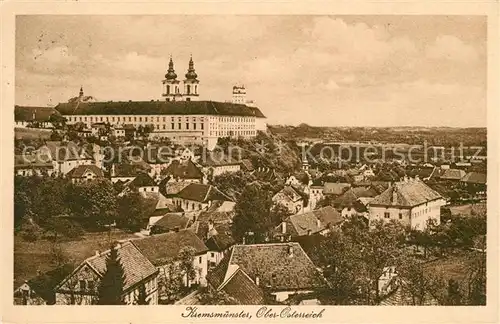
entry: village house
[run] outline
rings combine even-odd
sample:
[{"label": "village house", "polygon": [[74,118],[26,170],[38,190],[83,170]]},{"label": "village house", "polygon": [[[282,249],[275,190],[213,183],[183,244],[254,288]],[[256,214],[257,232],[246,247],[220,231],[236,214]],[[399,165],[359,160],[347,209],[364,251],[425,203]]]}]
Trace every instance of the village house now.
[{"label": "village house", "polygon": [[20,154],[14,156],[14,170],[16,175],[30,177],[28,176],[39,175],[37,176],[47,175],[49,176],[53,174],[54,170],[54,166],[51,159],[50,155],[30,154]]},{"label": "village house", "polygon": [[478,196],[485,196],[487,189],[487,175],[483,173],[473,172],[469,172],[460,180],[461,186],[470,192]]},{"label": "village house", "polygon": [[51,305],[55,304],[55,287],[67,276],[73,271],[72,266],[68,264],[48,271],[43,273],[39,271],[36,277],[26,280],[18,287],[14,290],[14,305]]},{"label": "village house", "polygon": [[189,281],[184,274],[184,285],[189,286],[195,284],[206,285],[206,276],[208,271],[207,258],[207,248],[203,242],[191,230],[181,230],[177,232],[172,232],[156,235],[134,240],[136,245],[158,270],[160,276],[169,276],[169,263],[179,263],[178,259],[180,252],[184,249],[193,249],[193,257],[192,264],[195,271],[195,278]]},{"label": "village house", "polygon": [[196,183],[190,183],[186,186],[173,198],[174,205],[186,212],[195,211],[200,211],[205,210],[215,201],[231,201],[233,200],[220,191],[215,187],[211,185],[202,184]]},{"label": "village house", "polygon": [[190,159],[187,159],[182,161],[174,160],[170,163],[167,168],[161,171],[161,175],[165,177],[169,177],[169,182],[175,181],[203,183],[204,175],[201,169]]},{"label": "village house", "polygon": [[[302,248],[299,243],[293,242],[287,243],[256,244],[250,245],[236,245],[231,248],[229,253],[224,258],[207,276],[208,288],[219,291],[227,283],[236,271],[241,270],[252,280],[255,285],[264,289],[278,302],[286,301],[289,297],[297,295],[310,293],[325,287],[325,283],[324,278]],[[240,294],[245,295],[247,291],[240,291]]]},{"label": "village house", "polygon": [[[56,295],[56,304],[61,305],[75,304],[82,305],[88,305],[95,304],[97,296],[97,289],[102,278],[106,270],[106,260],[110,253],[110,250],[102,252],[97,251],[95,255],[82,262],[72,273],[59,283],[55,289]],[[125,277],[123,291],[123,299],[126,304],[134,304],[139,294],[141,286],[145,287],[147,299],[150,305],[154,305],[158,304],[157,284],[158,270],[138,248],[131,240],[116,246],[118,256],[123,267]]]},{"label": "village house", "polygon": [[339,211],[340,211],[343,218],[348,218],[356,215],[361,216],[367,217],[368,211],[365,204],[360,198],[373,198],[379,194],[376,190],[370,187],[353,187],[355,188],[350,188],[343,194],[335,199],[333,203],[334,207]]},{"label": "village house", "polygon": [[177,232],[186,229],[189,223],[189,218],[185,216],[183,212],[167,212],[162,215],[156,216],[152,216],[153,219],[150,218],[148,225],[149,234],[157,234],[171,232]]},{"label": "village house", "polygon": [[[75,167],[81,165],[90,165],[95,164],[95,159],[93,155],[94,152],[89,152],[75,143],[70,141],[69,142],[61,141],[47,141],[44,146],[40,147],[37,151],[37,154],[44,155],[49,155],[53,165],[54,173],[60,175],[65,175]],[[98,155],[99,159],[100,155]]]},{"label": "village house", "polygon": [[282,241],[290,241],[302,236],[317,234],[326,235],[334,227],[340,225],[344,220],[340,214],[332,206],[328,206],[305,213],[296,214],[288,217],[275,228],[274,235],[275,239]]},{"label": "village house", "polygon": [[294,214],[299,213],[303,211],[304,205],[304,200],[302,196],[291,186],[285,186],[284,188],[275,194],[272,198],[273,203],[276,205],[281,205],[287,208],[290,213]]},{"label": "village house", "polygon": [[119,183],[125,184],[133,180],[137,177],[139,173],[147,172],[147,170],[144,170],[141,166],[133,165],[129,163],[123,163],[119,164],[111,164],[110,177],[112,183],[116,183],[121,182]]},{"label": "village house", "polygon": [[21,106],[16,105],[14,108],[15,127],[24,128],[29,127],[50,129],[54,127],[50,121],[51,115],[61,116],[59,112],[52,107],[43,107]]},{"label": "village house", "polygon": [[339,196],[341,195],[351,187],[351,183],[339,183],[325,182],[324,184],[323,191],[323,195],[325,196],[330,195],[335,196]]},{"label": "village house", "polygon": [[459,182],[466,174],[467,173],[463,170],[459,169],[445,169],[438,175],[439,180],[444,181]]},{"label": "village house", "polygon": [[218,202],[212,206],[206,211],[200,213],[196,219],[194,226],[196,234],[204,241],[209,251],[207,256],[209,268],[216,266],[223,258],[231,246],[235,244],[235,240],[232,236],[231,226],[234,215],[234,210],[223,209],[225,202],[221,204]]},{"label": "village house", "polygon": [[212,152],[208,152],[199,162],[203,168],[203,173],[208,176],[215,177],[227,172],[228,173],[234,173],[240,171],[241,167],[241,162],[235,159],[230,156],[223,153],[217,155],[214,151]]},{"label": "village house", "polygon": [[129,192],[148,193],[153,193],[158,194],[159,190],[159,186],[148,174],[143,172],[139,172],[137,176],[131,181],[125,184],[125,188],[119,195],[122,196]]},{"label": "village house", "polygon": [[104,178],[104,174],[102,170],[95,165],[81,165],[72,169],[66,176],[71,179],[72,183],[78,183],[91,181],[100,178]]},{"label": "village house", "polygon": [[437,192],[432,189],[420,180],[405,178],[403,181],[397,182],[392,185],[382,193],[374,198],[369,204],[369,221],[380,220],[388,221],[395,220],[406,226],[410,226],[415,229],[422,230],[426,228],[428,219],[433,220],[436,224],[440,224],[440,217],[441,207],[446,204],[445,199]]}]

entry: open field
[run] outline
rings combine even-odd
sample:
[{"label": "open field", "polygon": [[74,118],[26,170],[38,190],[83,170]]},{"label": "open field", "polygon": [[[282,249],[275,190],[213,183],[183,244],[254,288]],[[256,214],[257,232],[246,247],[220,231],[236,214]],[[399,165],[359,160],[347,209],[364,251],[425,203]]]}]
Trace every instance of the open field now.
[{"label": "open field", "polygon": [[26,128],[20,128],[16,127],[15,130],[15,138],[18,139],[39,139],[37,138],[46,139],[50,139],[51,131],[49,130],[44,129]]},{"label": "open field", "polygon": [[[18,287],[23,282],[36,276],[38,271],[45,272],[54,268],[53,262],[52,249],[58,244],[45,240],[39,240],[35,242],[27,242],[18,236],[14,236],[14,288]],[[72,241],[64,241],[60,246],[69,258],[71,262],[77,264],[85,259],[94,255],[96,250],[103,251],[109,249],[109,241],[108,232],[103,232],[99,233],[87,233],[81,239]],[[111,241],[137,237],[135,235],[116,230],[111,233]]]}]

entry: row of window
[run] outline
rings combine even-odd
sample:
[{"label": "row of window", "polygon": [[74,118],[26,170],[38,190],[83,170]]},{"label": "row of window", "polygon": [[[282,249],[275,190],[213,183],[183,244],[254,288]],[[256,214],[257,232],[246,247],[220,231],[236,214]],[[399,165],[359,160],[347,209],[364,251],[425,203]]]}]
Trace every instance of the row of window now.
[{"label": "row of window", "polygon": [[[384,212],[384,218],[389,219],[390,217],[390,213],[388,212]],[[403,219],[403,215],[402,213],[398,213],[400,214],[398,215],[400,220]]]},{"label": "row of window", "polygon": [[254,122],[254,117],[219,117],[219,122]]},{"label": "row of window", "polygon": [[[67,118],[69,122],[130,122],[154,122],[156,119],[156,122],[166,122],[168,117],[162,116],[164,117],[156,116],[157,117],[151,116],[143,116],[145,117],[139,116],[68,116]],[[186,122],[188,122],[190,118],[194,122],[198,120],[202,122],[204,121],[204,117],[184,117]],[[171,122],[175,122],[175,117],[171,117]],[[178,121],[182,121],[182,117],[177,117]]]},{"label": "row of window", "polygon": [[255,135],[255,131],[211,131],[210,134],[210,136],[226,137],[229,136],[253,136]]}]

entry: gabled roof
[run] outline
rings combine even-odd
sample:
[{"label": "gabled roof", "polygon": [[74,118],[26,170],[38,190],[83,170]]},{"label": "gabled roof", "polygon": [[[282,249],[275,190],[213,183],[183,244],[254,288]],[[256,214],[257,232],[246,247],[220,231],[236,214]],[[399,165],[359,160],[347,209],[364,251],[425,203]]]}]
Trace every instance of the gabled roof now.
[{"label": "gabled roof", "polygon": [[211,185],[202,184],[196,183],[191,183],[182,189],[176,196],[183,199],[190,200],[205,203],[205,202],[218,200],[221,201],[231,201],[231,199],[220,191],[215,187]]},{"label": "gabled roof", "polygon": [[447,169],[440,175],[440,179],[447,180],[461,180],[466,174],[464,170],[458,169]]},{"label": "gabled roof", "polygon": [[15,155],[14,160],[14,169],[35,168],[53,168],[51,160],[52,160],[49,155],[29,154],[24,155],[20,153],[19,155]]},{"label": "gabled roof", "polygon": [[95,174],[98,177],[104,177],[104,174],[101,168],[100,168],[95,165],[81,165],[74,168],[68,172],[67,176],[71,178],[80,178],[84,176],[87,172],[91,172]]},{"label": "gabled roof", "polygon": [[208,249],[201,239],[199,239],[191,230],[179,230],[181,231],[161,234],[151,236],[135,240],[133,241],[142,252],[154,265],[158,266],[164,264],[169,260],[176,258],[182,249],[188,247],[194,248],[197,254],[202,254],[209,250]]},{"label": "gabled roof", "polygon": [[376,197],[370,202],[370,206],[378,205],[387,206],[413,207],[434,200],[443,198],[440,194],[432,189],[420,180],[410,179],[406,181],[397,182],[381,194]]},{"label": "gabled roof", "polygon": [[241,161],[241,165],[244,170],[250,172],[254,171],[254,167],[251,161],[252,160],[246,159],[242,159]]},{"label": "gabled roof", "polygon": [[239,266],[250,278],[259,277],[259,286],[266,287],[273,291],[309,290],[324,287],[324,279],[310,259],[298,243],[294,242],[288,243],[257,244],[253,245],[235,245],[220,264],[210,273],[206,276],[210,285],[216,289],[220,287]]},{"label": "gabled roof", "polygon": [[[125,278],[123,290],[125,291],[150,276],[158,272],[156,268],[136,246],[135,244],[130,241],[121,244],[117,249],[118,256],[123,267]],[[73,272],[73,274],[82,266],[86,264],[88,265],[101,277],[103,276],[106,270],[106,259],[110,253],[110,249],[87,259]],[[65,280],[57,286],[61,287]]]},{"label": "gabled roof", "polygon": [[265,117],[259,109],[254,107],[249,107],[245,105],[222,102],[207,101],[125,101],[121,102],[84,102],[60,103],[54,108],[63,115],[154,115],[158,114],[163,115],[212,115],[235,116]]},{"label": "gabled roof", "polygon": [[132,188],[136,188],[145,187],[156,186],[155,182],[148,174],[143,172],[139,172],[137,176],[132,181],[128,183],[128,186]]},{"label": "gabled roof", "polygon": [[52,159],[57,161],[78,160],[92,160],[92,157],[84,148],[80,147],[75,143],[71,141],[67,142],[57,141],[47,141],[44,146],[43,146],[38,149],[41,154],[46,154],[50,155]]},{"label": "gabled roof", "polygon": [[165,213],[162,218],[157,221],[154,225],[154,227],[162,229],[163,231],[167,231],[181,230],[186,228],[189,222],[189,219],[180,213]]},{"label": "gabled roof", "polygon": [[486,184],[487,179],[487,175],[483,173],[474,172],[470,172],[466,174],[461,180],[463,182],[474,184]]},{"label": "gabled roof", "polygon": [[[343,222],[343,218],[332,206],[327,206],[310,212],[292,215],[288,217],[285,221],[287,224],[287,233],[293,236],[301,236],[313,234],[320,232],[330,227]],[[279,224],[276,229],[280,228],[282,230],[284,229]]]},{"label": "gabled roof", "polygon": [[173,160],[170,164],[162,173],[164,175],[169,175],[175,178],[182,179],[202,179],[204,175],[202,171],[197,167],[195,163],[190,160],[188,160],[181,162],[177,160]]},{"label": "gabled roof", "polygon": [[353,207],[360,197],[375,197],[378,193],[374,189],[363,187],[356,187],[349,189],[343,194],[335,199],[334,204],[337,208]]},{"label": "gabled roof", "polygon": [[254,281],[241,269],[237,269],[233,275],[228,279],[220,289],[233,298],[241,305],[261,305],[265,304],[264,292],[260,287],[256,285]]},{"label": "gabled roof", "polygon": [[17,106],[16,104],[14,112],[15,121],[35,121],[44,122],[49,121],[51,115],[55,114],[60,116],[59,112],[52,107],[46,107],[24,106]]},{"label": "gabled roof", "polygon": [[285,186],[284,188],[277,193],[275,195],[273,198],[275,197],[279,197],[280,196],[294,202],[302,200],[302,196],[291,186]]},{"label": "gabled roof", "polygon": [[325,182],[324,185],[323,193],[326,194],[340,195],[344,193],[347,189],[347,188],[351,187],[351,184],[347,183],[339,183]]},{"label": "gabled roof", "polygon": [[165,178],[160,182],[159,186],[159,190],[161,194],[165,197],[171,197],[176,195],[191,183],[189,182],[169,182],[169,178]]}]

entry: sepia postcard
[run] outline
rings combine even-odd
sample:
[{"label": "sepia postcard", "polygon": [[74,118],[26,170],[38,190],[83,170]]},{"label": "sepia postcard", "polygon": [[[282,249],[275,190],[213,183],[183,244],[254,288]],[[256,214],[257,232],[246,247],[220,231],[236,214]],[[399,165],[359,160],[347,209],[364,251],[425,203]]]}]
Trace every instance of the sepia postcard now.
[{"label": "sepia postcard", "polygon": [[6,323],[87,323],[306,322],[380,323],[399,322],[498,323],[498,161],[499,54],[498,5],[495,1],[443,3],[333,2],[232,3],[218,2],[153,3],[77,2],[8,2],[2,5],[2,151],[7,155],[2,165],[2,321]]}]

